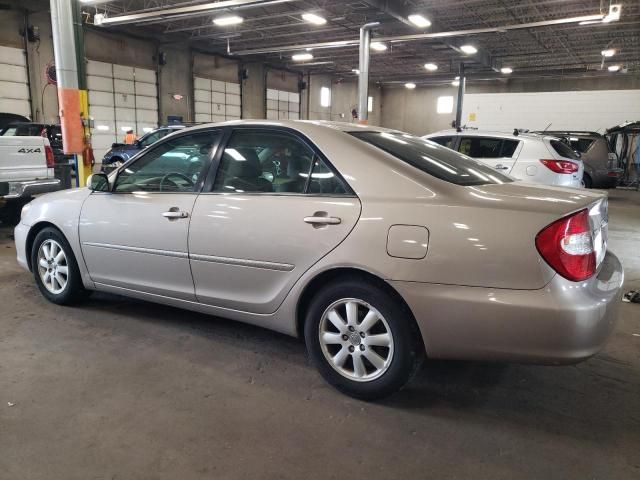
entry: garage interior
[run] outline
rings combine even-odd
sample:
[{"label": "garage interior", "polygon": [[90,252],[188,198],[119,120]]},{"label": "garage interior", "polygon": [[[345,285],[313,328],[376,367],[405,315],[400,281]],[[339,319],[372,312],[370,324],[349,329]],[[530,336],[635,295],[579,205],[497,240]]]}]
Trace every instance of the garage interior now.
[{"label": "garage interior", "polygon": [[[326,385],[309,364],[302,341],[249,325],[103,293],[74,308],[52,305],[39,295],[31,274],[18,267],[13,235],[14,222],[0,222],[0,479],[261,478],[457,478],[640,479],[640,305],[621,302],[617,326],[603,352],[580,364],[560,367],[475,362],[429,361],[407,387],[387,400],[371,403],[348,398]],[[640,290],[640,124],[640,3],[632,1],[554,0],[507,2],[500,0],[346,0],[67,0],[72,3],[75,45],[61,45],[78,56],[78,88],[87,92],[87,110],[83,115],[95,162],[82,168],[82,155],[69,186],[84,186],[88,173],[101,171],[103,155],[131,129],[140,137],[160,126],[259,119],[278,120],[325,120],[381,126],[421,136],[454,127],[462,129],[609,132],[608,141],[624,173],[617,188],[605,190],[609,197],[609,248],[619,256],[625,271],[624,291]],[[0,110],[52,125],[61,123],[56,66],[65,52],[54,51],[55,24],[51,8],[58,0],[0,0]],[[368,64],[361,61],[361,28],[371,41]]]}]

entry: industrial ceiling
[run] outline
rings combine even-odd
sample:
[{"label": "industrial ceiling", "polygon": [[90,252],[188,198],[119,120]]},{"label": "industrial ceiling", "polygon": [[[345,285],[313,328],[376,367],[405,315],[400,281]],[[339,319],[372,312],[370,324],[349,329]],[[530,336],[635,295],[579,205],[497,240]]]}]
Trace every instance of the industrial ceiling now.
[{"label": "industrial ceiling", "polygon": [[[306,73],[328,73],[345,76],[354,75],[358,64],[358,30],[364,23],[381,22],[373,33],[373,41],[382,38],[386,51],[372,51],[371,80],[387,83],[402,82],[431,83],[450,82],[462,61],[470,78],[483,79],[506,78],[500,69],[507,67],[513,70],[508,77],[581,76],[621,75],[640,72],[640,1],[619,2],[621,13],[619,20],[607,22],[611,3],[594,0],[542,0],[538,1],[474,0],[349,1],[327,0],[234,0],[217,2],[205,1],[133,0],[85,0],[82,5],[90,23],[98,13],[108,20],[100,28],[151,37],[168,46],[187,44],[198,50],[236,57],[246,61],[264,61],[272,65]],[[432,23],[427,27],[419,27],[406,20],[409,14],[420,14]],[[242,23],[218,26],[213,20],[230,16],[242,17]],[[325,20],[324,24],[316,25],[301,18],[304,13],[313,13]],[[168,8],[195,8],[191,14],[164,15]],[[310,54],[314,57],[300,63],[292,60],[292,56],[300,53]],[[459,49],[463,45],[472,45],[479,51],[475,54],[465,54]],[[124,15],[134,15],[124,23],[107,23]],[[437,71],[426,71],[425,63],[437,64]],[[614,51],[613,56],[602,56],[605,50]],[[443,32],[444,36],[423,36]],[[325,42],[339,43],[331,46]]]}]

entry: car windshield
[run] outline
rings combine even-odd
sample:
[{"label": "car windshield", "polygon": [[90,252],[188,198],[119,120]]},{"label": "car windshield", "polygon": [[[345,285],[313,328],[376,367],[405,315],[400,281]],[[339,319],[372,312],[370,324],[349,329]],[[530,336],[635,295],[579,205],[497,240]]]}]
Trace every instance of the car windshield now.
[{"label": "car windshield", "polygon": [[513,182],[512,178],[498,172],[478,161],[429,140],[398,132],[357,131],[349,133],[359,139],[373,145],[420,170],[440,179],[457,185],[466,186]]}]

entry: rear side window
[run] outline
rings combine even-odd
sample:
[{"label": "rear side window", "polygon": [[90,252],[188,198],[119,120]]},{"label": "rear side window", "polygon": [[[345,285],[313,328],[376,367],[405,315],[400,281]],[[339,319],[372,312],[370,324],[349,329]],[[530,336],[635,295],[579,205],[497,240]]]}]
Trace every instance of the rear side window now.
[{"label": "rear side window", "polygon": [[393,132],[357,131],[359,132],[350,132],[354,137],[373,145],[420,170],[444,181],[463,186],[506,183],[514,180],[477,161],[429,140],[419,138],[411,135]]},{"label": "rear side window", "polygon": [[448,148],[452,148],[454,143],[454,137],[450,136],[444,136],[440,137],[433,137],[428,139],[443,146]]},{"label": "rear side window", "polygon": [[462,137],[459,148],[459,151],[474,158],[499,158],[500,156],[502,141],[501,139],[485,137],[478,137],[474,136],[472,137]]},{"label": "rear side window", "polygon": [[550,143],[551,147],[555,150],[556,153],[563,157],[576,160],[580,158],[574,151],[574,150],[565,143],[559,140],[551,140]]},{"label": "rear side window", "polygon": [[499,155],[503,158],[512,158],[520,142],[515,140],[503,140],[502,144],[501,155]]},{"label": "rear side window", "polygon": [[591,146],[594,142],[594,139],[570,137],[570,141],[571,147],[576,151],[580,153],[585,153]]}]

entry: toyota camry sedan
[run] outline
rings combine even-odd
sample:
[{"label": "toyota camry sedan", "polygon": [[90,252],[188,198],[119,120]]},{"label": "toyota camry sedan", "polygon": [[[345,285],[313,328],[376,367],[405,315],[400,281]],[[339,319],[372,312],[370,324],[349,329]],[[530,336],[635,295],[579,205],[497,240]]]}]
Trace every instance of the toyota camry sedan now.
[{"label": "toyota camry sedan", "polygon": [[618,258],[607,250],[607,199],[600,192],[523,184],[473,159],[427,140],[392,130],[328,122],[240,121],[191,127],[169,135],[108,175],[93,174],[88,188],[58,192],[38,198],[25,207],[15,233],[19,264],[32,271],[38,288],[47,299],[60,305],[78,302],[93,290],[120,294],[249,323],[304,338],[311,359],[325,379],[341,391],[358,398],[376,400],[405,386],[425,358],[487,360],[549,364],[574,363],[598,353],[615,325],[623,274]]}]

